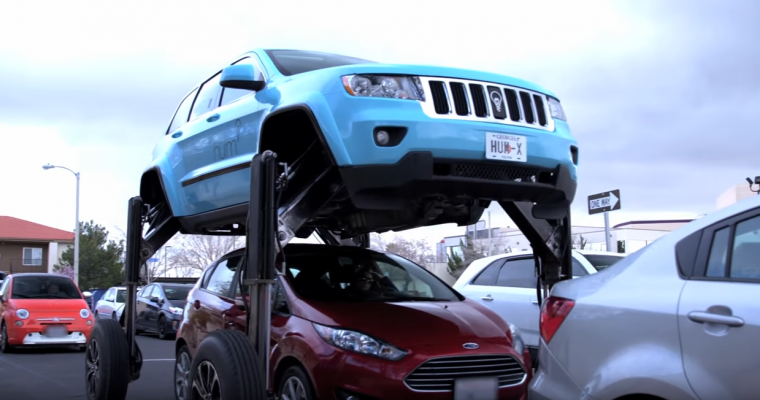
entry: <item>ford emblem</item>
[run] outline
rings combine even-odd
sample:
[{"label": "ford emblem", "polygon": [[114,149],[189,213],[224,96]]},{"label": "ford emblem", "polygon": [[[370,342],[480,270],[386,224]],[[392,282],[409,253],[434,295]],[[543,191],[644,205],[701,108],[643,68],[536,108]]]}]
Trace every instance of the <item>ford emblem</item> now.
[{"label": "ford emblem", "polygon": [[53,318],[54,323],[55,322],[59,322],[59,316],[58,318],[57,316]]},{"label": "ford emblem", "polygon": [[479,348],[479,345],[475,343],[466,343],[462,346],[466,349],[473,350]]}]

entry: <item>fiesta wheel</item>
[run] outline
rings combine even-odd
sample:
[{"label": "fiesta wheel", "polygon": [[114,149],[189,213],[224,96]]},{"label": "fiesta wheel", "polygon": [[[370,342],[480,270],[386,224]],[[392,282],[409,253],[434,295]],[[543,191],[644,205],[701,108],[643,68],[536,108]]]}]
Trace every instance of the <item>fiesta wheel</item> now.
[{"label": "fiesta wheel", "polygon": [[85,351],[86,395],[87,400],[125,400],[130,378],[129,349],[125,334],[117,320],[106,319],[98,322],[93,328]]},{"label": "fiesta wheel", "polygon": [[262,372],[255,352],[247,337],[241,331],[227,330],[218,330],[208,335],[200,344],[192,361],[188,381],[188,400],[234,400],[267,399],[267,394]]}]

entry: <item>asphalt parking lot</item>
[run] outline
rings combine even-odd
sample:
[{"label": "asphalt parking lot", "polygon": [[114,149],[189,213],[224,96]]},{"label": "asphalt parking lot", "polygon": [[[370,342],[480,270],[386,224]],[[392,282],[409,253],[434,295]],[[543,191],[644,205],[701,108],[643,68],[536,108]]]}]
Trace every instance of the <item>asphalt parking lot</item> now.
[{"label": "asphalt parking lot", "polygon": [[[23,349],[11,354],[0,354],[0,398],[8,399],[48,400],[67,399],[85,399],[85,373],[84,352],[65,348],[63,349]],[[160,340],[154,336],[140,334],[137,338],[145,359],[140,379],[130,385],[127,399],[142,400],[164,400],[173,399],[173,369],[174,365],[173,340]]]}]

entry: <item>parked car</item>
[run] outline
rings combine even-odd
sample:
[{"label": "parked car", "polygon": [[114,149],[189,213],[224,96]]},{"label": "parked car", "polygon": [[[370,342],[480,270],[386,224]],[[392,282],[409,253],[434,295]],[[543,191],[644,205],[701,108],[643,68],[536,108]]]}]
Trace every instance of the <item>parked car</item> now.
[{"label": "parked car", "polygon": [[194,285],[178,283],[157,283],[147,285],[137,293],[136,314],[135,326],[138,332],[156,333],[161,340],[172,338],[176,333],[184,311],[188,294]]},{"label": "parked car", "polygon": [[1,271],[0,272],[0,282],[1,282],[6,278],[7,274],[5,272]]},{"label": "parked car", "polygon": [[537,374],[531,385],[530,399],[609,399],[632,398],[663,399],[756,399],[760,390],[760,380],[753,378],[760,365],[760,348],[756,345],[760,332],[760,307],[756,301],[760,296],[760,195],[752,197],[697,219],[666,235],[608,268],[587,278],[559,282],[541,309],[539,364]]},{"label": "parked car", "polygon": [[126,300],[127,288],[123,286],[109,288],[96,303],[94,313],[95,319],[113,319],[118,320],[123,324],[122,316]]},{"label": "parked car", "polygon": [[141,179],[140,196],[150,206],[156,227],[169,218],[177,218],[185,232],[203,233],[206,229],[241,229],[233,226],[246,218],[250,187],[249,163],[254,155],[269,149],[292,168],[293,177],[282,195],[283,203],[298,195],[333,165],[346,193],[336,197],[325,208],[343,211],[324,216],[322,224],[343,229],[352,236],[368,232],[450,223],[469,224],[478,219],[488,204],[472,201],[479,198],[536,201],[566,209],[575,194],[579,143],[572,137],[560,100],[549,90],[521,79],[486,72],[431,66],[384,64],[352,57],[302,50],[258,49],[240,55],[212,72],[182,98]]},{"label": "parked car", "polygon": [[30,346],[51,346],[74,345],[83,351],[92,328],[94,320],[81,292],[71,278],[57,274],[43,273],[14,273],[6,278],[0,286],[0,351],[7,353],[17,347]]},{"label": "parked car", "polygon": [[[278,278],[272,294],[270,384],[281,397],[302,399],[395,398],[436,399],[449,398],[462,377],[489,379],[500,399],[523,399],[532,371],[530,356],[524,347],[518,331],[489,309],[459,294],[427,270],[397,255],[356,247],[290,243],[285,247],[286,269]],[[189,367],[200,342],[211,332],[222,329],[246,330],[247,321],[244,296],[238,283],[243,249],[227,254],[208,268],[191,292],[177,339],[176,371],[177,393],[186,393]],[[385,291],[371,291],[377,282],[384,282]]]},{"label": "parked car", "polygon": [[[535,260],[531,251],[521,251],[502,254],[475,260],[462,274],[452,287],[464,295],[490,308],[506,320],[516,325],[522,333],[526,345],[535,359],[539,343],[539,318],[540,310],[538,305],[537,288],[538,283],[535,271]],[[626,254],[585,250],[572,250],[573,260],[572,273],[575,278],[594,274],[624,258]]]},{"label": "parked car", "polygon": [[91,294],[90,299],[86,299],[91,310],[94,312],[94,308],[98,301],[101,299],[108,289],[102,288],[92,288],[88,290]]}]

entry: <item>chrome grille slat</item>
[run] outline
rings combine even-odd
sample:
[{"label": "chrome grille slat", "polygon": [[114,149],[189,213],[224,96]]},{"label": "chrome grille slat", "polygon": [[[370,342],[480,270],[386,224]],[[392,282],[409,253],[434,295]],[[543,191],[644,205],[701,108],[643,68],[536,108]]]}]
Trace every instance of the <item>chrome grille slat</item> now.
[{"label": "chrome grille slat", "polygon": [[[426,101],[420,102],[424,112],[431,118],[477,121],[525,127],[553,132],[555,126],[554,120],[551,116],[546,95],[541,93],[526,89],[482,81],[435,77],[420,77],[423,87],[432,93]],[[489,97],[490,93],[489,88],[496,88],[500,91],[502,107],[506,113],[506,118],[500,119],[502,113],[495,113],[494,105]],[[462,99],[462,91],[466,99]]]},{"label": "chrome grille slat", "polygon": [[412,390],[421,391],[449,392],[453,390],[454,380],[459,377],[498,377],[499,387],[504,387],[522,383],[526,377],[526,373],[521,363],[510,355],[484,355],[480,356],[455,356],[428,360],[417,368],[404,379],[405,384]]}]

